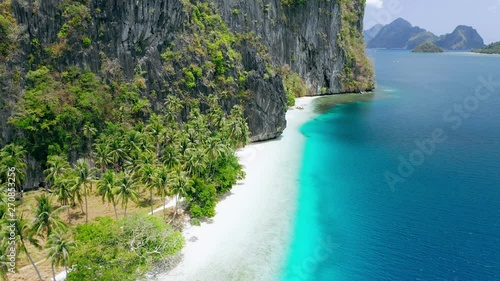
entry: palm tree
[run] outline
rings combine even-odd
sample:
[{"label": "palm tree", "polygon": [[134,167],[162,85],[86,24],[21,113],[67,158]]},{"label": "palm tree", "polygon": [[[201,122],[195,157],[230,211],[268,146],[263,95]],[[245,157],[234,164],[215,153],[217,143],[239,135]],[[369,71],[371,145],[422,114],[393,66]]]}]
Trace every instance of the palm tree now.
[{"label": "palm tree", "polygon": [[4,225],[2,228],[2,237],[8,239],[11,237],[11,231],[13,230],[15,244],[17,256],[21,252],[25,253],[34,268],[39,279],[41,281],[43,280],[39,271],[28,250],[26,246],[26,242],[28,242],[35,246],[39,247],[38,241],[34,237],[32,232],[29,226],[29,222],[21,215],[11,220],[3,222],[9,225]]},{"label": "palm tree", "polygon": [[3,183],[2,184],[0,179],[0,220],[2,219],[7,211],[8,202],[8,198],[7,194],[6,189],[7,186]]},{"label": "palm tree", "polygon": [[105,140],[100,139],[97,143],[94,144],[95,151],[94,152],[94,158],[96,166],[101,170],[99,171],[104,172],[108,166],[109,165],[113,163],[113,160],[110,154],[110,150],[107,141]]},{"label": "palm tree", "polygon": [[181,99],[172,95],[168,95],[166,99],[164,104],[166,109],[165,112],[166,119],[170,124],[174,126],[178,124],[178,119],[184,107],[184,106]]},{"label": "palm tree", "polygon": [[89,167],[88,163],[83,160],[84,159],[79,159],[76,165],[75,170],[77,177],[77,181],[76,185],[79,186],[80,191],[83,186],[83,192],[85,199],[86,212],[85,210],[86,217],[86,224],[88,221],[88,199],[87,199],[89,191],[92,187],[92,182],[94,174],[94,170]]},{"label": "palm tree", "polygon": [[118,219],[117,211],[116,208],[115,193],[115,189],[118,185],[119,183],[115,173],[111,170],[108,170],[103,174],[101,178],[97,183],[97,193],[102,196],[103,204],[105,200],[112,203],[113,205],[114,210],[116,219]]},{"label": "palm tree", "polygon": [[69,170],[71,168],[69,163],[65,158],[65,157],[58,155],[50,155],[49,157],[48,155],[47,163],[48,167],[44,172],[45,176],[46,174],[46,179],[47,183],[55,184],[53,183],[57,181],[67,172],[65,171]]},{"label": "palm tree", "polygon": [[[8,244],[7,241],[9,240],[4,237],[0,239],[0,281],[4,281],[8,280],[8,276],[7,274],[9,270],[8,264],[5,261],[9,259],[7,256],[8,250]],[[3,226],[4,223],[2,219],[0,219],[0,224]]]},{"label": "palm tree", "polygon": [[[12,143],[7,145],[0,150],[0,169],[3,171],[8,171],[9,168],[15,168],[15,172],[16,174],[15,178],[16,190],[20,191],[23,183],[26,178],[26,174],[27,164],[26,157],[27,153],[25,149],[21,146]],[[7,179],[2,178],[6,183]]]},{"label": "palm tree", "polygon": [[48,237],[54,230],[59,228],[63,230],[67,229],[66,225],[58,216],[61,211],[69,206],[64,206],[56,209],[52,205],[49,198],[44,194],[40,196],[35,197],[37,205],[34,211],[35,218],[31,227],[33,231],[33,233],[42,237],[45,235]]},{"label": "palm tree", "polygon": [[68,172],[59,179],[54,183],[57,200],[62,206],[67,206],[68,223],[71,223],[70,210],[70,202],[73,198],[74,192],[74,188],[76,185],[75,177],[72,173]]},{"label": "palm tree", "polygon": [[92,145],[91,147],[92,141],[92,137],[96,135],[97,133],[97,129],[91,126],[88,123],[84,125],[82,130],[83,134],[87,139],[87,147],[90,157],[92,154]]},{"label": "palm tree", "polygon": [[75,246],[74,242],[70,241],[68,235],[63,233],[59,231],[56,231],[49,236],[47,242],[47,246],[49,250],[49,257],[51,261],[52,272],[54,280],[56,280],[54,266],[64,266],[67,277],[68,273],[68,263],[69,257],[71,252]]},{"label": "palm tree", "polygon": [[193,190],[191,179],[188,177],[186,172],[184,171],[179,167],[177,167],[174,172],[174,175],[172,181],[171,190],[172,188],[172,193],[175,194],[176,200],[174,215],[173,216],[172,221],[175,220],[175,217],[177,213],[179,200],[187,196],[188,192]]},{"label": "palm tree", "polygon": [[207,142],[206,147],[204,153],[208,158],[207,157],[208,163],[208,177],[212,177],[211,176],[213,172],[213,164],[218,162],[217,161],[221,158],[223,158],[230,154],[231,154],[231,150],[229,146],[221,141],[220,139],[216,137],[211,137]]},{"label": "palm tree", "polygon": [[185,163],[186,171],[192,176],[200,176],[204,171],[207,165],[208,160],[206,155],[203,150],[195,148],[187,148],[184,155],[185,157]]},{"label": "palm tree", "polygon": [[219,104],[219,99],[216,95],[212,94],[207,97],[207,105],[209,106],[209,110],[207,111],[207,115],[209,124],[213,130],[217,131],[220,130],[225,119],[225,114]]},{"label": "palm tree", "polygon": [[147,126],[146,127],[146,132],[154,141],[156,156],[157,159],[160,158],[161,152],[161,143],[164,136],[165,129],[163,117],[161,115],[153,114],[150,118]]},{"label": "palm tree", "polygon": [[171,194],[171,190],[169,188],[169,184],[170,178],[169,171],[167,167],[163,165],[158,166],[155,170],[153,185],[156,190],[158,195],[162,198],[163,202],[163,211],[164,221],[166,218],[166,197]]},{"label": "palm tree", "polygon": [[132,175],[129,173],[125,173],[120,176],[119,183],[117,187],[115,192],[117,195],[117,199],[122,201],[122,206],[124,209],[124,217],[126,216],[128,201],[130,200],[134,201],[134,202],[138,200],[138,194],[136,188],[136,184],[133,179]]},{"label": "palm tree", "polygon": [[84,194],[83,186],[79,183],[78,178],[76,174],[72,173],[74,178],[71,182],[70,189],[71,208],[77,205],[77,202],[80,206],[82,215],[84,213],[83,206],[83,192]]},{"label": "palm tree", "polygon": [[112,136],[108,141],[109,141],[107,146],[106,147],[107,151],[106,155],[107,154],[113,165],[116,172],[118,172],[122,170],[122,166],[121,165],[123,161],[124,154],[125,154],[121,139],[116,136]]},{"label": "palm tree", "polygon": [[234,148],[242,146],[248,143],[249,130],[248,125],[245,119],[243,107],[237,105],[232,108],[230,117],[225,123],[222,129],[223,133],[230,142]]},{"label": "palm tree", "polygon": [[141,151],[148,150],[149,150],[149,148],[146,140],[144,134],[135,130],[131,130],[126,133],[122,142],[121,145],[124,149],[125,153],[127,154],[135,150]]},{"label": "palm tree", "polygon": [[136,164],[137,166],[137,172],[135,173],[140,181],[144,184],[146,190],[150,191],[150,196],[151,212],[153,212],[153,192],[154,188],[153,184],[155,171],[155,165],[154,167],[155,159],[155,154],[148,152],[144,152],[140,154],[139,159]]}]

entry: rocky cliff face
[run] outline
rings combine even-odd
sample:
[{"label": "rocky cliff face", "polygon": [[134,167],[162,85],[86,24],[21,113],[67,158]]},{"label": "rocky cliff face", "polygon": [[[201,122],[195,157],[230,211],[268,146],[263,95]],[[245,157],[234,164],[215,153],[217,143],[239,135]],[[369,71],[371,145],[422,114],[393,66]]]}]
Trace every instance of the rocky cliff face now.
[{"label": "rocky cliff face", "polygon": [[[305,80],[310,89],[309,95],[365,90],[373,88],[372,70],[364,55],[361,32],[365,1],[296,1],[302,4],[284,4],[279,0],[264,1],[212,0],[213,10],[218,12],[234,34],[252,34],[264,48],[259,47],[255,44],[236,44],[235,51],[241,53],[244,59],[226,76],[238,76],[235,69],[239,67],[250,73],[245,85],[224,90],[247,91],[247,97],[231,96],[221,101],[229,109],[233,104],[244,103],[254,142],[278,136],[286,126],[284,117],[286,100],[279,71],[269,71],[270,64],[279,68],[287,64]],[[80,1],[58,0],[12,0],[12,13],[23,36],[19,41],[22,52],[13,63],[26,71],[48,63],[61,72],[70,65],[88,69],[104,78],[120,75],[122,79],[133,79],[139,70],[145,74],[147,89],[145,96],[153,91],[157,94],[156,99],[150,98],[153,108],[157,108],[165,96],[172,93],[166,86],[171,87],[175,78],[183,78],[166,73],[161,54],[170,47],[174,50],[184,51],[178,44],[190,43],[186,38],[204,30],[192,29],[195,2],[179,0],[150,0],[144,1],[122,0],[109,1],[99,0]],[[218,91],[197,83],[196,87],[185,89],[194,95]],[[204,62],[203,54],[192,54],[201,57],[180,62],[189,64]],[[177,73],[188,65],[173,65],[173,70]]]},{"label": "rocky cliff face", "polygon": [[[310,95],[339,93],[373,88],[372,74],[369,64],[364,56],[364,43],[362,39],[362,20],[364,13],[364,1],[292,1],[287,5],[287,1],[280,0],[260,1],[224,0],[212,0],[229,26],[237,32],[252,32],[259,36],[267,47],[275,62],[279,65],[290,65],[292,69],[305,79],[306,84],[311,88]],[[350,73],[346,73],[346,66],[351,68],[366,79],[351,79]],[[347,80],[359,82],[355,87],[349,87]],[[356,57],[357,61],[351,62],[351,57]]]}]

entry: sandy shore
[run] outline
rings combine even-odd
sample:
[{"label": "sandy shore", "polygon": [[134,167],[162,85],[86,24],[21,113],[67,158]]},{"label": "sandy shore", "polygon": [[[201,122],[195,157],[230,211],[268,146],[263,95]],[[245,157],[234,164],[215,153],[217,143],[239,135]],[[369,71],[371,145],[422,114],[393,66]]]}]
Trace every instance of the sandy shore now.
[{"label": "sandy shore", "polygon": [[287,112],[287,128],[280,139],[249,145],[237,153],[245,168],[246,178],[232,189],[232,193],[219,203],[216,209],[217,215],[211,220],[198,227],[190,227],[184,231],[187,243],[183,251],[183,261],[171,271],[158,276],[155,280],[168,281],[197,281],[260,280],[267,281],[275,279],[280,271],[289,242],[290,233],[296,208],[297,186],[304,139],[300,131],[301,125],[312,119],[314,115],[311,104],[313,98],[299,98],[294,109]]}]

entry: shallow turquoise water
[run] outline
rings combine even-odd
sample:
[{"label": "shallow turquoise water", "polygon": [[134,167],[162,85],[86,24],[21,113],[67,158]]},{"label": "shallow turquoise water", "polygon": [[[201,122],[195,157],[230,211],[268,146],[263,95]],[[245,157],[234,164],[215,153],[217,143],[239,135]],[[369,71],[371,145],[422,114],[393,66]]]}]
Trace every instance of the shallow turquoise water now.
[{"label": "shallow turquoise water", "polygon": [[[302,165],[299,199],[292,244],[281,280],[287,281],[304,280],[325,281],[350,280],[500,280],[500,56],[482,56],[462,53],[432,54],[414,54],[402,51],[369,51],[369,55],[375,60],[378,88],[375,97],[389,97],[339,106],[303,126],[302,131],[307,138]],[[487,80],[493,81],[476,92]]]}]

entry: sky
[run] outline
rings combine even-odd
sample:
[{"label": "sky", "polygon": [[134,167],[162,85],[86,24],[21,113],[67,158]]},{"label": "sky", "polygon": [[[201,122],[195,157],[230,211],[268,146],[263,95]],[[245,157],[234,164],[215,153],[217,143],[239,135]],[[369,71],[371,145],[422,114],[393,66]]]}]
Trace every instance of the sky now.
[{"label": "sky", "polygon": [[439,36],[447,33],[451,33],[457,25],[466,25],[474,27],[483,38],[486,44],[498,41],[500,41],[500,0],[367,0],[367,4],[364,22],[365,30],[378,23],[387,24],[400,17],[415,25],[430,31]]}]

